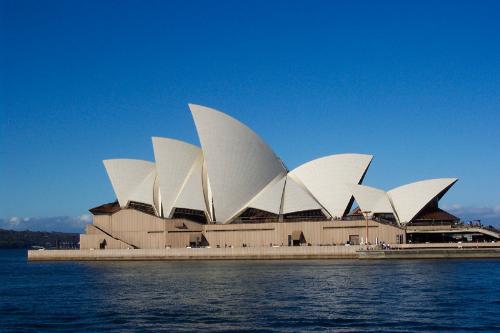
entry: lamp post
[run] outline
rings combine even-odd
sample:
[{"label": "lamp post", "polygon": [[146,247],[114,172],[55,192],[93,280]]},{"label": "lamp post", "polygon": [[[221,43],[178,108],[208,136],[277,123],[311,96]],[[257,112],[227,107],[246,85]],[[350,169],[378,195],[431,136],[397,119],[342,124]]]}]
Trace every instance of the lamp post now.
[{"label": "lamp post", "polygon": [[366,250],[368,250],[368,215],[372,212],[370,211],[362,211],[363,216],[364,214],[365,220],[365,242]]}]

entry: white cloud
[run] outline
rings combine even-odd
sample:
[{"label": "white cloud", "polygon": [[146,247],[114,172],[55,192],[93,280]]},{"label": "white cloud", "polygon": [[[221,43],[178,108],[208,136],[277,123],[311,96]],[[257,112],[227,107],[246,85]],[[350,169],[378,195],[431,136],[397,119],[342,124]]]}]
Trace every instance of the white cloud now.
[{"label": "white cloud", "polygon": [[21,221],[21,218],[17,217],[13,216],[15,217],[11,217],[8,221],[9,224],[13,227],[19,225]]},{"label": "white cloud", "polygon": [[86,224],[91,223],[93,217],[89,214],[82,214],[84,215],[72,216],[39,217],[21,217],[15,216],[4,219],[0,218],[0,229],[18,230],[45,231],[52,231],[73,232],[78,233],[83,232]]},{"label": "white cloud", "polygon": [[92,216],[89,214],[84,214],[79,216],[79,220],[86,223],[90,223],[92,220]]},{"label": "white cloud", "polygon": [[493,225],[500,226],[500,204],[490,207],[481,207],[465,206],[458,204],[453,204],[448,206],[443,206],[443,209],[460,218],[465,222],[472,220],[481,220],[483,225]]}]

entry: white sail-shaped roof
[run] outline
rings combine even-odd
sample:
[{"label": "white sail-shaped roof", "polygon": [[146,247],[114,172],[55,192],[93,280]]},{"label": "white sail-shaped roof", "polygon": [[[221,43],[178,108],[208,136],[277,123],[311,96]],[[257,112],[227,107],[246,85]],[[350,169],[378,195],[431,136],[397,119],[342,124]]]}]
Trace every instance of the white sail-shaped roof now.
[{"label": "white sail-shaped roof", "polygon": [[179,195],[175,202],[174,207],[181,208],[186,208],[199,210],[206,211],[206,207],[203,189],[202,180],[202,176],[203,156],[204,155],[200,154],[194,163],[179,194]]},{"label": "white sail-shaped roof", "polygon": [[213,206],[212,201],[213,203],[213,198],[212,191],[210,186],[210,182],[208,178],[208,175],[206,163],[204,160],[202,167],[202,184],[205,202],[207,209],[208,214],[210,221],[215,221],[214,217]]},{"label": "white sail-shaped roof", "polygon": [[252,201],[248,206],[254,208],[262,210],[276,214],[279,214],[281,205],[286,178],[286,176],[278,176],[278,178],[268,184]]},{"label": "white sail-shaped roof", "polygon": [[398,187],[387,192],[390,199],[397,214],[399,220],[402,224],[410,222],[423,208],[435,198],[439,199],[458,179],[454,178],[442,178],[440,179],[435,179],[420,181]]},{"label": "white sail-shaped roof", "polygon": [[155,178],[153,186],[153,199],[154,205],[158,215],[161,216],[162,216],[161,196],[161,194],[159,182],[159,178],[157,173],[155,172],[156,175]]},{"label": "white sail-shaped roof", "polygon": [[110,159],[103,162],[111,182],[119,203],[121,207],[126,207],[129,201],[135,201],[148,204],[154,206],[153,193],[154,183],[156,176],[155,164],[149,161],[130,159]]},{"label": "white sail-shaped roof", "polygon": [[349,184],[360,184],[367,169],[373,157],[372,155],[356,154],[339,154],[328,156],[311,161],[302,165],[291,171],[292,175],[301,182],[318,201],[333,217],[341,217],[344,215],[352,197],[352,192]]},{"label": "white sail-shaped roof", "polygon": [[235,119],[221,112],[202,106],[190,104],[189,106],[193,116],[203,151],[210,183],[217,222],[227,223],[273,180],[281,174],[285,175],[286,171],[280,160],[263,140],[249,128]]},{"label": "white sail-shaped roof", "polygon": [[369,211],[374,214],[377,213],[394,213],[390,200],[386,192],[382,190],[362,185],[352,185],[351,188],[355,199],[359,206],[362,211]]},{"label": "white sail-shaped roof", "polygon": [[283,201],[282,214],[287,214],[292,212],[296,212],[310,210],[322,209],[321,205],[320,205],[302,185],[296,182],[290,174],[286,178],[286,182],[284,196]]},{"label": "white sail-shaped roof", "polygon": [[[172,214],[172,210],[177,199],[196,161],[202,156],[202,152],[200,148],[184,142],[167,138],[153,137],[152,139],[155,158],[161,193],[161,201],[164,215],[168,217]],[[201,170],[200,172],[200,180],[201,178]],[[192,208],[190,207],[182,207],[185,208]]]}]

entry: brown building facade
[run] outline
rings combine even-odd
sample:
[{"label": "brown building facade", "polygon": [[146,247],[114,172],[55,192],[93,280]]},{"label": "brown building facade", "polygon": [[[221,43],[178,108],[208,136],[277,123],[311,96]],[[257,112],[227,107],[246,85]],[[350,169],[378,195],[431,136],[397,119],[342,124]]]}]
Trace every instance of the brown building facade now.
[{"label": "brown building facade", "polygon": [[80,249],[115,249],[138,248],[145,249],[195,247],[201,246],[218,247],[254,247],[277,246],[330,246],[350,244],[356,245],[364,242],[368,231],[368,244],[375,244],[384,242],[390,244],[402,243],[406,241],[404,229],[396,225],[370,220],[366,223],[364,219],[311,221],[216,224],[202,224],[185,219],[167,219],[148,214],[135,209],[122,209],[108,214],[94,215],[93,224],[88,225],[85,234],[80,235]]}]

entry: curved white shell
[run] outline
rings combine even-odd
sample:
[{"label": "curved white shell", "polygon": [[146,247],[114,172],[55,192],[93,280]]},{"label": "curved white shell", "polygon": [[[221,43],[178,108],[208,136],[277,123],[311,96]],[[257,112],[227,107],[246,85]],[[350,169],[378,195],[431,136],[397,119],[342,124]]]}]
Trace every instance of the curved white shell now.
[{"label": "curved white shell", "polygon": [[454,178],[442,178],[440,179],[424,180],[404,185],[391,190],[387,192],[397,213],[400,223],[404,224],[409,222],[430,202],[435,198],[443,196],[446,192],[458,179]]},{"label": "curved white shell", "polygon": [[373,157],[372,155],[356,154],[338,154],[319,158],[304,164],[291,171],[290,174],[301,182],[324,208],[329,212],[331,216],[342,217],[349,205],[352,196],[352,192],[349,184],[359,184],[361,181]]},{"label": "curved white shell", "polygon": [[233,118],[216,110],[201,106],[190,104],[189,106],[193,116],[203,151],[212,193],[215,210],[215,217],[218,222],[227,223],[239,212],[274,179],[280,175],[285,175],[286,171],[280,160],[263,140],[245,125]]}]

